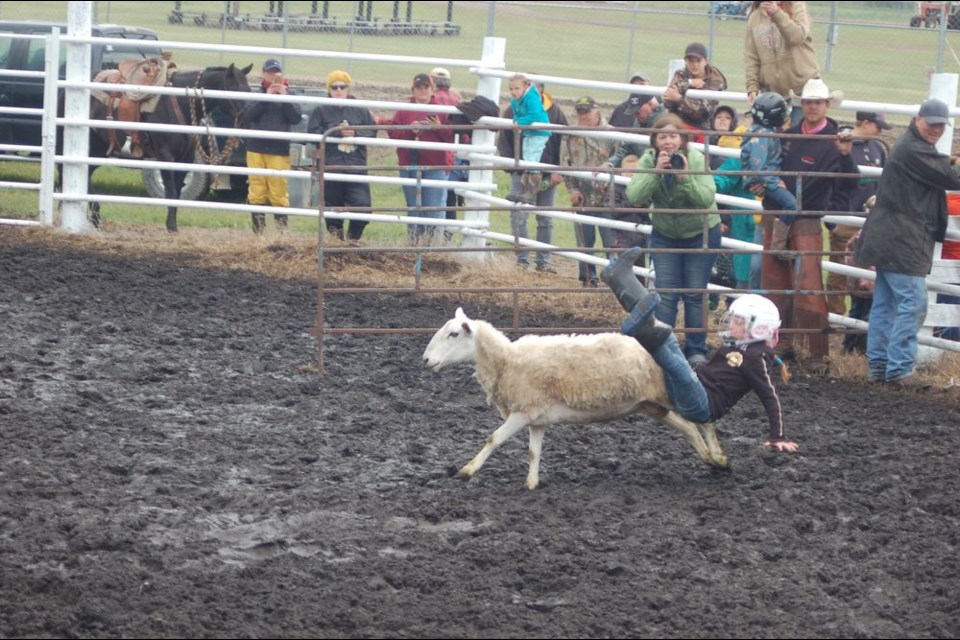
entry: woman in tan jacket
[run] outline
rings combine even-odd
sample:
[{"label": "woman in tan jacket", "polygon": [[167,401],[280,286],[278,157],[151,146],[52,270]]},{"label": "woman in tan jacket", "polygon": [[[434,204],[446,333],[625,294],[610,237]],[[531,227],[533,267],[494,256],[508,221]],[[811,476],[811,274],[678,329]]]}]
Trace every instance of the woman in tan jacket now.
[{"label": "woman in tan jacket", "polygon": [[799,106],[798,99],[807,80],[819,76],[819,69],[812,41],[811,22],[806,2],[800,1],[794,2],[754,1],[749,14],[744,46],[744,58],[747,95],[750,102],[760,93],[767,91],[777,92],[789,102],[796,96],[795,106]]}]

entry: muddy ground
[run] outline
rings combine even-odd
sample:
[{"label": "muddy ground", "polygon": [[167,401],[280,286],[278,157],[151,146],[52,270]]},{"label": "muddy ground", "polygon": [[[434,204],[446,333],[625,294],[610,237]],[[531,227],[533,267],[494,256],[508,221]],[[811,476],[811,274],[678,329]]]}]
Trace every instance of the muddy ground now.
[{"label": "muddy ground", "polygon": [[[717,473],[701,464],[679,434],[641,418],[588,427],[551,427],[546,433],[540,490],[526,491],[526,436],[505,444],[471,482],[452,476],[500,422],[465,366],[435,374],[421,369],[420,356],[429,336],[338,336],[327,338],[325,378],[314,373],[315,283],[201,269],[174,258],[131,258],[19,243],[14,232],[0,228],[0,420],[3,433],[0,487],[0,637],[483,637],[644,637],[943,638],[960,636],[960,471],[960,417],[955,396],[896,393],[852,381],[802,377],[782,389],[787,426],[802,448],[793,456],[765,453],[759,445],[766,426],[759,401],[747,398],[718,427],[733,470]],[[330,297],[327,320],[337,326],[439,327],[453,312],[456,301],[371,295]],[[504,324],[508,311],[468,307],[467,311]],[[541,315],[523,320],[546,326],[570,321]]]}]

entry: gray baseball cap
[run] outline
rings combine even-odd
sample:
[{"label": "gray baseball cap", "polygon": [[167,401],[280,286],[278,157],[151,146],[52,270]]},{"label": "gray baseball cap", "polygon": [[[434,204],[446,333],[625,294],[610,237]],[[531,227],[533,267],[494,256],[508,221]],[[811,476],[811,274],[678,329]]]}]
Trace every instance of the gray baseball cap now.
[{"label": "gray baseball cap", "polygon": [[918,114],[918,116],[924,119],[929,124],[951,124],[948,105],[944,102],[936,98],[930,98],[921,105]]}]

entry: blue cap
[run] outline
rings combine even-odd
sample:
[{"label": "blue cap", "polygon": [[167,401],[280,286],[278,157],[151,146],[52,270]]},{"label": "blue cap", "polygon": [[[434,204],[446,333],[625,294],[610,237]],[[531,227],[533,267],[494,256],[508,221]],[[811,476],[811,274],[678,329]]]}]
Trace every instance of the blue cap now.
[{"label": "blue cap", "polygon": [[272,58],[267,60],[264,64],[262,68],[263,71],[273,71],[282,72],[282,66],[279,60],[274,58]]}]

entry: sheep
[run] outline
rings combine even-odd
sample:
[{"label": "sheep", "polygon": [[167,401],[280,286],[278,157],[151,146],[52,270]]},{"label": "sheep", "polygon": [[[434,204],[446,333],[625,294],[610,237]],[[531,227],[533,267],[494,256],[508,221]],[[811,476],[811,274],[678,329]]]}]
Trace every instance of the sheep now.
[{"label": "sheep", "polygon": [[698,425],[688,421],[675,412],[668,396],[662,371],[635,339],[618,334],[524,336],[513,342],[488,322],[469,319],[459,307],[454,316],[432,338],[422,355],[424,366],[436,372],[452,364],[469,363],[475,364],[475,376],[485,391],[488,403],[495,405],[505,420],[487,439],[479,453],[458,472],[469,479],[477,473],[494,450],[525,427],[529,427],[529,467],[525,486],[531,490],[539,486],[539,471],[542,443],[546,426],[557,423],[586,424],[613,420],[636,413],[641,413],[679,430],[688,439],[704,462],[716,468],[727,468],[727,460],[711,423]]}]

